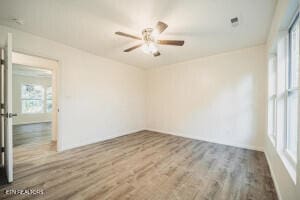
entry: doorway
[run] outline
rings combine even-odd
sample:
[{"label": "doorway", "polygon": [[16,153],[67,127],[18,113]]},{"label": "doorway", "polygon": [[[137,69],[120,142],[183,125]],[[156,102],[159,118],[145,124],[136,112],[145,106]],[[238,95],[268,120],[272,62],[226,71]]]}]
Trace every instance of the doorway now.
[{"label": "doorway", "polygon": [[60,150],[60,138],[57,132],[58,104],[57,95],[58,91],[57,87],[58,67],[58,62],[54,60],[49,59],[17,52],[12,52],[12,79],[12,113],[18,115],[12,119],[12,137],[14,173],[18,173],[22,168],[18,166],[32,166],[37,163]]},{"label": "doorway", "polygon": [[18,153],[16,151],[23,148],[34,148],[36,151],[40,149],[44,151],[53,151],[55,152],[60,150],[60,141],[57,132],[57,116],[58,109],[57,102],[57,82],[58,62],[54,60],[44,58],[25,54],[17,52],[12,52],[13,90],[13,113],[17,113],[17,117],[13,118],[13,145],[15,153]]},{"label": "doorway", "polygon": [[[57,94],[58,61],[12,51],[12,34],[8,33],[5,45],[0,52],[1,63],[0,78],[0,114],[1,118],[0,122],[0,143],[1,147],[0,158],[0,184],[13,182],[14,178],[14,168],[19,169],[17,166],[32,166],[42,158],[50,153],[54,153],[61,150],[60,136],[57,132],[58,105]],[[44,77],[43,81],[37,79]]]},{"label": "doorway", "polygon": [[1,154],[0,179],[1,177],[0,185],[13,182],[14,165],[21,166],[31,166],[40,159],[50,154],[53,154],[60,150],[61,144],[57,132],[58,103],[57,96],[57,85],[58,63],[57,61],[39,57],[16,52],[12,52],[11,43],[11,36],[9,33],[8,38],[8,48],[1,50],[1,133],[0,142],[3,150]]},{"label": "doorway", "polygon": [[13,113],[17,113],[17,117],[13,118],[13,144],[14,148],[21,146],[34,146],[46,144],[51,144],[55,149],[56,143],[55,137],[52,134],[52,88],[52,71],[47,69],[35,68],[28,66],[17,64],[13,64],[12,73],[12,84],[13,88],[12,92],[13,106]]}]

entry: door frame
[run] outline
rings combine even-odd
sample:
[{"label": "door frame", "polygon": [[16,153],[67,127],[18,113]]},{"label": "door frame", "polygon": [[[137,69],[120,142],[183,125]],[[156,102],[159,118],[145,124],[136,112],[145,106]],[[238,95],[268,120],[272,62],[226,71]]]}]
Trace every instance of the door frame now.
[{"label": "door frame", "polygon": [[58,152],[62,150],[61,136],[58,131],[58,116],[59,108],[58,104],[59,94],[58,84],[59,78],[59,61],[52,59],[42,57],[33,55],[26,54],[19,52],[13,51],[12,54],[12,63],[14,64],[18,64],[28,66],[34,68],[44,69],[52,71],[52,111],[53,109],[52,116],[52,135],[51,133],[52,140],[57,142],[57,149],[56,149]]}]

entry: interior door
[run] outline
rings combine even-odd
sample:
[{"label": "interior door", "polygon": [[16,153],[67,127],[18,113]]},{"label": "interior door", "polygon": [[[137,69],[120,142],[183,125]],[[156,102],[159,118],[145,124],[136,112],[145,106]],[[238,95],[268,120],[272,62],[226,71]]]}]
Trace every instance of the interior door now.
[{"label": "interior door", "polygon": [[4,166],[6,174],[7,180],[9,183],[13,181],[13,136],[12,121],[12,117],[15,116],[12,112],[12,36],[9,32],[7,39],[6,44],[4,49],[2,58],[4,58],[1,63],[1,101],[1,129],[4,141],[3,140],[4,148]]}]

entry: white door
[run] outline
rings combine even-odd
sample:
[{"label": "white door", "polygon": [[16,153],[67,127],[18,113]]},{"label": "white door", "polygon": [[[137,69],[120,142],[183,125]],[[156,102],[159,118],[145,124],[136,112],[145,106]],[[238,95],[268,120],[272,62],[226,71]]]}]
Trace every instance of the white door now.
[{"label": "white door", "polygon": [[2,85],[1,90],[1,97],[4,98],[0,100],[3,104],[1,106],[1,129],[4,136],[4,164],[7,180],[9,183],[13,181],[13,136],[12,121],[12,117],[16,115],[12,113],[12,36],[9,32],[4,50],[4,56],[1,56],[4,58],[4,62],[2,62],[1,77],[1,81]]}]

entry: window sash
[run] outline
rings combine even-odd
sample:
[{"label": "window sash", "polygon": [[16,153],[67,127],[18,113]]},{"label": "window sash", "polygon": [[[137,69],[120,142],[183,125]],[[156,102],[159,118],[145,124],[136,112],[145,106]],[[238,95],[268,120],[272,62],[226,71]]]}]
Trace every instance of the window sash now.
[{"label": "window sash", "polygon": [[299,12],[295,17],[289,29],[289,60],[288,71],[287,76],[288,74],[287,81],[287,89],[299,88],[299,77],[300,73],[299,68],[299,41],[300,33],[299,16]]},{"label": "window sash", "polygon": [[[44,95],[45,91],[44,87],[42,85],[34,84],[22,84],[21,87],[21,99],[42,99],[40,100],[44,99]],[[31,94],[31,93],[26,91],[26,87],[28,87],[29,86],[35,88],[32,90],[36,90],[34,89],[39,88],[37,91],[40,93],[35,94]],[[34,96],[37,95],[37,97]]]},{"label": "window sash", "polygon": [[287,105],[286,124],[287,122],[286,128],[286,132],[285,149],[289,155],[293,158],[294,162],[298,161],[297,160],[296,158],[297,156],[297,143],[298,139],[297,135],[298,131],[298,120],[299,116],[298,112],[299,100],[299,91],[298,89],[294,89],[292,90],[288,90],[287,93]]},{"label": "window sash", "polygon": [[288,48],[289,52],[288,59],[288,63],[286,81],[287,85],[286,90],[286,111],[285,118],[286,128],[284,136],[284,152],[287,156],[288,160],[295,165],[297,162],[297,142],[299,139],[297,134],[298,130],[298,120],[299,116],[298,112],[299,100],[298,101],[299,95],[299,52],[299,36],[300,32],[299,21],[299,14],[297,14],[292,23],[289,29],[289,39]]},{"label": "window sash", "polygon": [[[45,105],[44,104],[45,94],[45,90],[43,86],[42,85],[34,84],[28,84],[26,83],[21,85],[21,110],[22,114],[37,114],[44,113],[44,109]],[[26,86],[27,87],[30,86],[34,88],[39,88],[39,90],[35,97],[26,90]],[[32,108],[28,108],[29,105],[30,107],[30,103]]]}]

